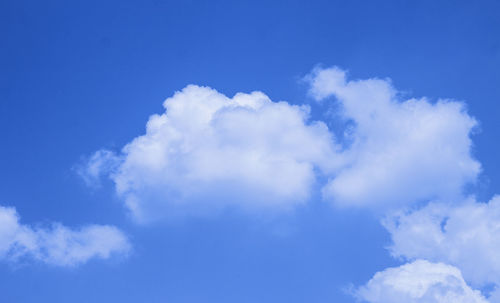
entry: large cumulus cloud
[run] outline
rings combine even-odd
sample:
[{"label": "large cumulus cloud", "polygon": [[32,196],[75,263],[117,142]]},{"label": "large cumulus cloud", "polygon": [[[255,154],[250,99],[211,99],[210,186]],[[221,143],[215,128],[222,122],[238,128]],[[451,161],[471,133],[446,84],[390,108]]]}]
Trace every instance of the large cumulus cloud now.
[{"label": "large cumulus cloud", "polygon": [[339,162],[334,155],[337,148],[332,136],[323,122],[308,122],[309,108],[305,106],[296,106],[283,102],[272,102],[264,93],[236,94],[232,99],[210,88],[191,85],[164,101],[165,113],[151,116],[147,124],[146,134],[136,138],[124,147],[120,154],[114,155],[104,151],[97,152],[89,161],[86,176],[97,176],[103,167],[110,167],[112,163],[119,163],[110,173],[119,196],[123,198],[133,217],[139,221],[147,221],[158,217],[212,212],[223,207],[235,206],[249,210],[264,209],[271,211],[278,209],[288,209],[309,199],[317,174],[328,174],[335,170]]},{"label": "large cumulus cloud", "polygon": [[[446,99],[432,101],[425,98],[404,98],[388,79],[349,80],[345,70],[333,68],[315,69],[304,78],[310,85],[309,94],[323,105],[336,104],[335,125],[341,125],[340,137],[335,137],[327,126],[331,121],[311,121],[309,106],[271,101],[264,93],[256,92],[228,97],[211,88],[190,85],[164,101],[165,113],[150,116],[144,134],[132,140],[119,151],[98,150],[79,172],[90,185],[104,175],[113,181],[117,193],[137,222],[147,222],[172,216],[201,215],[233,208],[250,212],[273,212],[293,209],[310,201],[316,190],[322,193],[323,200],[342,207],[365,207],[382,214],[393,213],[384,222],[394,242],[390,249],[393,256],[412,263],[381,271],[355,293],[358,298],[370,302],[486,302],[485,298],[467,285],[466,281],[477,287],[500,283],[500,263],[495,253],[500,247],[497,235],[499,231],[498,203],[496,198],[487,205],[472,201],[461,203],[435,203],[425,206],[429,201],[463,201],[463,186],[476,181],[481,165],[471,155],[472,146],[471,134],[478,122],[466,112],[464,103]],[[494,291],[487,299],[497,303],[500,291]]]},{"label": "large cumulus cloud", "polygon": [[470,134],[476,123],[466,112],[462,103],[449,100],[431,102],[425,99],[402,100],[389,80],[372,79],[347,81],[345,71],[336,68],[316,69],[306,77],[311,86],[310,94],[318,100],[326,99],[340,104],[339,117],[351,126],[344,136],[336,138],[323,121],[310,121],[308,106],[292,105],[286,102],[274,102],[261,92],[247,94],[239,93],[230,98],[210,88],[191,85],[164,101],[165,113],[151,116],[146,126],[146,133],[134,139],[118,152],[102,150],[95,153],[81,173],[89,184],[104,173],[113,180],[118,195],[138,222],[144,222],[172,216],[212,213],[225,208],[237,208],[252,212],[264,210],[268,212],[291,209],[310,200],[315,189],[322,188],[324,200],[343,206],[368,207],[381,210],[402,207],[427,199],[456,197],[460,194],[464,185],[475,180],[480,170],[480,164],[472,158]]}]

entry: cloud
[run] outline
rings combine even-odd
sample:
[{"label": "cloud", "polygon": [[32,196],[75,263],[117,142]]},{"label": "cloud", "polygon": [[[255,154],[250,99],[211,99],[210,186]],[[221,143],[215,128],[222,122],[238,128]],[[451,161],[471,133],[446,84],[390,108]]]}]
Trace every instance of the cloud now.
[{"label": "cloud", "polygon": [[355,296],[360,300],[371,303],[399,303],[403,302],[408,303],[487,303],[488,301],[481,295],[479,291],[471,289],[465,282],[461,275],[460,270],[452,266],[441,263],[433,263],[423,260],[417,260],[412,263],[405,264],[399,267],[389,268],[375,274],[369,282],[355,291]]},{"label": "cloud", "polygon": [[[308,202],[320,189],[324,200],[343,207],[366,207],[383,214],[399,212],[387,218],[384,223],[395,243],[389,248],[393,256],[414,262],[377,273],[367,285],[358,289],[357,297],[371,302],[486,302],[482,296],[465,284],[460,269],[471,286],[484,287],[490,282],[500,286],[500,259],[496,257],[500,244],[495,235],[500,233],[497,197],[487,205],[471,201],[456,206],[434,203],[414,212],[400,212],[432,201],[462,201],[464,185],[475,182],[481,170],[480,163],[473,158],[471,134],[478,122],[466,112],[465,103],[447,99],[432,101],[425,98],[404,98],[388,79],[348,80],[346,71],[333,67],[324,69],[317,68],[304,78],[310,85],[309,94],[324,106],[335,104],[336,114],[329,117],[340,121],[310,121],[310,107],[271,101],[263,92],[241,93],[228,97],[211,88],[189,85],[164,102],[165,113],[150,116],[144,134],[133,139],[119,151],[99,150],[78,171],[88,185],[96,185],[103,176],[109,177],[115,185],[116,192],[136,222],[143,223],[166,218],[210,214],[229,209],[268,213],[291,210]],[[345,133],[336,138],[326,124],[339,125]],[[500,290],[494,290],[490,295],[491,301],[500,296]]]},{"label": "cloud", "polygon": [[465,112],[464,103],[448,100],[439,100],[434,104],[424,98],[401,101],[396,90],[389,80],[374,79],[346,81],[346,72],[337,67],[325,69],[315,69],[306,79],[311,85],[309,93],[318,101],[332,96],[339,102],[342,116],[355,124],[354,128],[347,137],[352,143],[339,155],[346,161],[341,169],[323,189],[324,197],[339,205],[358,206],[371,206],[375,208],[391,208],[440,197],[455,197],[460,195],[464,185],[475,180],[480,170],[480,164],[471,157],[471,143],[470,134],[477,122]]},{"label": "cloud", "polygon": [[0,206],[0,260],[17,261],[22,259],[29,258],[53,265],[60,266],[76,266],[86,262],[92,258],[108,259],[112,254],[126,254],[130,249],[130,245],[125,235],[115,227],[104,225],[88,225],[76,230],[70,229],[58,223],[54,223],[50,228],[39,228],[26,225],[20,223],[18,214],[14,208],[4,207]]},{"label": "cloud", "polygon": [[[333,138],[323,122],[308,122],[309,108],[305,106],[296,106],[283,102],[272,102],[264,93],[256,92],[249,94],[238,93],[232,99],[210,88],[191,85],[164,101],[165,113],[151,116],[147,124],[146,134],[138,137],[125,146],[120,154],[113,156],[122,163],[109,174],[115,183],[118,195],[124,199],[126,205],[136,220],[142,222],[162,217],[209,212],[225,207],[236,207],[254,211],[260,209],[271,211],[290,208],[309,200],[317,174],[331,173],[339,163],[334,155],[336,148]],[[90,164],[115,162],[107,151],[100,151],[92,157]],[[100,175],[98,169],[92,175]]]},{"label": "cloud", "polygon": [[120,163],[120,159],[116,157],[114,153],[110,151],[106,150],[100,150],[96,152],[88,159],[82,164],[75,166],[75,170],[78,174],[88,186],[95,187],[99,187],[102,178],[104,173],[112,171],[118,167]]},{"label": "cloud", "polygon": [[79,172],[89,184],[94,184],[104,174],[114,182],[117,193],[137,222],[147,222],[171,216],[200,215],[231,208],[241,209],[252,212],[289,210],[308,201],[316,189],[321,188],[324,199],[342,206],[370,207],[382,211],[393,208],[400,208],[424,200],[459,196],[464,185],[475,180],[480,170],[480,164],[472,158],[470,134],[477,122],[466,113],[463,103],[447,100],[432,103],[425,99],[399,100],[397,92],[388,80],[374,79],[347,81],[345,71],[335,68],[316,69],[305,78],[311,84],[310,95],[319,100],[334,96],[340,104],[339,119],[355,125],[345,135],[336,139],[324,122],[309,120],[309,107],[293,105],[285,102],[273,102],[262,92],[240,93],[230,98],[210,88],[190,85],[164,101],[165,112],[160,115],[152,115],[146,125],[146,133],[134,139],[119,152],[99,150]]},{"label": "cloud", "polygon": [[[467,286],[458,269],[462,271],[466,280],[475,286],[485,287],[492,284],[500,285],[500,259],[497,254],[500,249],[500,198],[495,198],[488,205],[470,200],[459,205],[454,204],[432,203],[417,211],[406,213],[401,211],[413,205],[426,204],[429,200],[462,201],[464,185],[475,181],[480,171],[480,165],[471,155],[472,142],[470,136],[477,122],[465,112],[465,104],[450,100],[439,100],[433,103],[424,98],[404,100],[388,79],[347,80],[346,72],[337,67],[325,69],[315,69],[306,79],[310,84],[309,94],[318,101],[338,102],[341,116],[355,124],[347,136],[337,140],[350,139],[351,144],[340,153],[345,162],[323,190],[324,197],[339,205],[371,207],[384,213],[398,211],[397,215],[390,215],[384,222],[395,243],[389,248],[393,256],[415,262],[398,268],[389,269],[377,274],[365,287],[359,290],[359,297],[369,302],[486,302]],[[490,298],[496,302],[499,291],[495,290]],[[450,264],[430,263],[419,259]]]},{"label": "cloud", "polygon": [[495,197],[488,203],[479,203],[470,198],[458,205],[453,205],[441,203],[432,203],[418,210],[389,217],[383,222],[391,235],[393,243],[389,248],[392,255],[399,258],[412,259],[423,258],[433,261],[439,261],[448,263],[460,268],[466,280],[476,285],[483,286],[493,283],[500,285],[500,197]]}]

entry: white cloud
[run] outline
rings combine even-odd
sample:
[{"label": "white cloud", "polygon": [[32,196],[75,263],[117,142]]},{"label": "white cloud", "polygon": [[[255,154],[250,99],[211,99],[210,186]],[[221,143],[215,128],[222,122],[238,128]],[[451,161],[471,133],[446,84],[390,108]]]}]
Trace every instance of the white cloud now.
[{"label": "white cloud", "polygon": [[347,139],[352,140],[352,144],[341,153],[341,157],[345,162],[342,168],[323,189],[324,197],[340,205],[372,206],[378,208],[403,206],[423,200],[454,197],[460,195],[464,185],[475,180],[480,170],[480,164],[471,157],[470,152],[472,143],[469,136],[472,128],[476,125],[476,121],[467,114],[462,103],[446,100],[431,103],[424,98],[401,101],[389,80],[374,79],[346,81],[346,72],[335,67],[327,69],[315,69],[306,79],[311,85],[310,94],[319,101],[333,95],[340,103],[343,117],[351,120],[356,125]]},{"label": "white cloud", "polygon": [[[238,93],[232,99],[210,88],[191,85],[164,101],[165,113],[151,116],[147,124],[146,133],[134,139],[117,154],[104,150],[98,151],[80,172],[89,184],[105,173],[114,181],[117,193],[125,203],[136,221],[143,222],[170,216],[201,214],[227,208],[273,211],[292,208],[309,200],[314,189],[322,186],[325,199],[344,206],[366,206],[381,210],[403,207],[421,200],[459,196],[464,185],[475,180],[480,170],[480,164],[470,156],[471,142],[469,135],[476,122],[465,111],[462,103],[442,100],[434,104],[424,99],[398,100],[397,93],[388,80],[375,79],[347,81],[345,72],[337,68],[316,69],[306,78],[311,84],[310,94],[320,100],[334,95],[341,103],[341,121],[350,120],[355,125],[348,134],[337,141],[324,122],[309,122],[309,107],[292,105],[285,102],[273,102],[260,91],[249,94]],[[318,180],[329,180],[326,184],[318,184]]]},{"label": "white cloud", "polygon": [[441,263],[433,263],[423,260],[419,260],[398,267],[389,268],[375,274],[373,278],[365,285],[356,290],[355,295],[358,299],[371,303],[478,303],[487,303],[488,301],[481,295],[479,291],[471,289],[465,282],[461,275],[460,270],[452,266]]},{"label": "white cloud", "polygon": [[[118,195],[124,199],[135,220],[142,222],[166,216],[184,215],[216,210],[222,207],[237,207],[249,210],[264,209],[271,211],[278,209],[289,209],[308,200],[318,172],[331,173],[339,163],[334,155],[336,147],[333,138],[323,122],[308,122],[309,108],[305,106],[296,106],[283,102],[272,102],[264,93],[256,92],[249,94],[238,93],[231,99],[210,88],[191,85],[164,101],[165,113],[151,116],[147,124],[146,134],[136,138],[124,147],[121,154],[114,156],[122,161],[118,168],[109,173],[115,183]],[[109,153],[101,151],[93,157],[93,163],[109,163]]]},{"label": "white cloud", "polygon": [[[105,174],[114,182],[117,193],[137,222],[146,222],[168,217],[205,214],[233,208],[252,212],[289,210],[308,201],[316,188],[321,188],[324,199],[340,206],[367,207],[385,213],[436,200],[462,200],[463,186],[476,180],[481,168],[479,163],[471,155],[471,133],[477,123],[467,112],[463,103],[451,100],[404,99],[387,79],[348,80],[345,70],[334,68],[315,69],[305,78],[310,84],[309,94],[318,101],[337,102],[339,111],[336,116],[347,127],[343,137],[335,138],[324,122],[309,120],[309,107],[271,101],[264,93],[237,94],[230,98],[210,88],[191,85],[164,101],[165,113],[149,117],[145,134],[135,138],[118,153],[106,150],[97,151],[79,172],[87,183],[92,185]],[[420,210],[390,218],[385,223],[393,238],[392,255],[410,260],[425,259],[450,265],[420,261],[377,273],[367,285],[359,289],[358,296],[370,302],[486,302],[481,296],[466,285],[458,268],[463,272],[465,280],[476,286],[484,286],[488,283],[500,284],[500,260],[495,253],[500,251],[500,242],[496,236],[500,231],[499,203],[494,200],[487,205],[470,201],[457,207],[434,203]],[[496,300],[500,291],[496,291],[489,299]],[[49,234],[56,234],[56,227]]]},{"label": "white cloud", "polygon": [[101,179],[106,172],[110,172],[117,168],[120,163],[120,159],[116,157],[114,153],[110,151],[106,150],[99,150],[92,155],[89,159],[87,159],[83,165],[79,165],[75,167],[76,171],[88,186],[96,187],[100,186]]},{"label": "white cloud", "polygon": [[88,225],[78,230],[72,230],[60,224],[55,223],[49,228],[37,228],[19,223],[19,217],[15,209],[0,206],[0,259],[15,261],[26,258],[30,258],[54,265],[61,266],[75,266],[86,262],[92,258],[100,258],[105,259],[110,257],[114,253],[124,254],[128,252],[130,248],[130,244],[124,234],[119,230],[113,226],[101,225]]},{"label": "white cloud", "polygon": [[[345,71],[335,68],[316,69],[305,78],[311,85],[309,93],[317,100],[331,98],[340,105],[342,118],[353,121],[354,127],[346,137],[352,143],[339,154],[345,162],[323,189],[324,197],[339,205],[371,207],[386,212],[435,199],[448,200],[462,200],[463,185],[475,181],[480,171],[480,164],[471,157],[471,131],[477,122],[467,114],[462,103],[443,99],[431,104],[426,98],[403,100],[389,80],[375,79],[347,81]],[[457,267],[419,261],[379,273],[367,285],[359,291],[360,297],[370,302],[485,302],[466,286],[458,268],[463,272],[466,281],[481,287],[494,283],[500,286],[500,237],[500,199],[495,199],[487,205],[471,201],[459,206],[432,204],[414,213],[398,215],[385,221],[385,225],[391,233],[394,241],[391,251],[395,257],[403,257],[409,260],[426,259],[435,262],[444,262]],[[495,300],[496,292],[490,298]]]},{"label": "white cloud", "polygon": [[495,197],[488,203],[479,203],[469,199],[459,205],[449,205],[441,203],[433,203],[413,212],[389,217],[384,223],[391,235],[393,243],[390,249],[393,256],[409,259],[423,258],[433,261],[439,261],[448,263],[460,268],[466,280],[476,285],[483,286],[491,283],[500,284],[500,197]]}]

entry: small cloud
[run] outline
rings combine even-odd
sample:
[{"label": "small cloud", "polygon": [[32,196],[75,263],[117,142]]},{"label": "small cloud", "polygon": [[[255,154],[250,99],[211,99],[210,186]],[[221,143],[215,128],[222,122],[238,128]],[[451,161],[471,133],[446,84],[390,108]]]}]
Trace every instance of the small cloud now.
[{"label": "small cloud", "polygon": [[55,222],[49,228],[36,228],[19,223],[19,216],[14,208],[0,206],[0,259],[12,262],[27,258],[58,266],[71,267],[82,264],[93,258],[106,259],[115,254],[126,254],[132,249],[126,236],[116,227],[107,225],[88,225],[78,229],[71,229]]},{"label": "small cloud", "polygon": [[309,84],[309,88],[308,93],[312,97],[317,101],[321,101],[329,97],[337,94],[346,84],[346,78],[347,72],[343,70],[338,67],[334,66],[334,67],[324,69],[319,67],[314,68],[311,72],[302,79]]},{"label": "small cloud", "polygon": [[102,150],[97,151],[89,158],[85,160],[80,164],[75,167],[76,172],[83,180],[87,186],[94,187],[99,187],[101,184],[102,178],[111,174],[115,171],[120,164],[121,160],[114,152],[107,150],[102,149]]}]

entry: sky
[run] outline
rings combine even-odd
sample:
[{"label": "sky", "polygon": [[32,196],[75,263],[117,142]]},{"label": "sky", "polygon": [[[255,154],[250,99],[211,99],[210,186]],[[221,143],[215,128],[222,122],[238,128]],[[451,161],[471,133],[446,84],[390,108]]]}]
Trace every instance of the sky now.
[{"label": "sky", "polygon": [[500,84],[500,2],[496,1],[116,1],[2,1],[0,8],[0,302],[311,302],[427,302],[500,302],[500,180],[498,149]]}]

